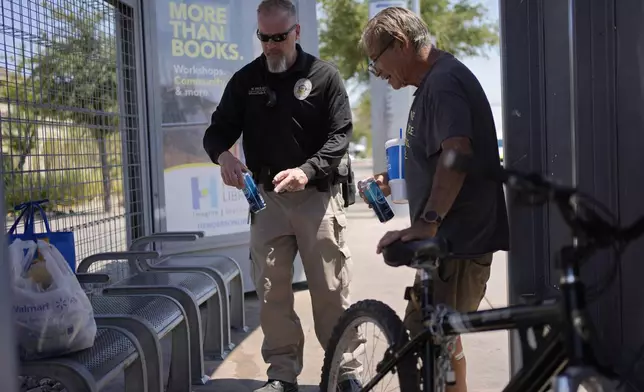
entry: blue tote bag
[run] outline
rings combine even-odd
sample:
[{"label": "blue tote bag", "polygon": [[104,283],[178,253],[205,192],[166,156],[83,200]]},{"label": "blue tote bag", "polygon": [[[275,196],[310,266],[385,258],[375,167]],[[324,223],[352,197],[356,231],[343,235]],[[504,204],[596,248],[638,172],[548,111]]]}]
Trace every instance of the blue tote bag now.
[{"label": "blue tote bag", "polygon": [[[50,226],[47,216],[41,205],[48,202],[48,200],[43,200],[26,202],[15,207],[15,210],[21,212],[19,216],[9,230],[7,234],[9,243],[12,243],[16,238],[25,241],[32,241],[43,240],[54,246],[64,257],[73,272],[76,272],[76,260],[74,236],[74,232],[52,232]],[[34,225],[36,212],[40,212],[45,228],[45,233],[35,233]],[[17,228],[21,220],[25,226],[22,234],[17,233]]]}]

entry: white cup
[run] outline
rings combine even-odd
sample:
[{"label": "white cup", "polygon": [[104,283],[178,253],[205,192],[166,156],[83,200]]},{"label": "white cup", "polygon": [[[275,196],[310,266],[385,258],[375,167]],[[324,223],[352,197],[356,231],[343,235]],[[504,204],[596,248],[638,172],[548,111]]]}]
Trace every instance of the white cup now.
[{"label": "white cup", "polygon": [[405,204],[408,202],[407,197],[407,190],[404,175],[405,145],[405,140],[401,138],[398,138],[389,140],[385,143],[385,147],[387,160],[387,165],[388,183],[391,190],[391,199],[393,203],[400,204]]}]

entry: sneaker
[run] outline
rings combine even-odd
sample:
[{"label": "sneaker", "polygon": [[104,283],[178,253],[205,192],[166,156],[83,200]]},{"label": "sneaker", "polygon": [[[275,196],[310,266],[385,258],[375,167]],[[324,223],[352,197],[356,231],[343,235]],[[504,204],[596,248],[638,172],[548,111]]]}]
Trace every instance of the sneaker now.
[{"label": "sneaker", "polygon": [[342,381],[338,384],[338,390],[341,392],[359,392],[362,390],[362,386],[360,382],[353,378],[352,378]]},{"label": "sneaker", "polygon": [[254,392],[298,392],[298,387],[297,383],[289,383],[278,380],[268,380],[268,382],[262,387],[258,389],[254,390]]}]

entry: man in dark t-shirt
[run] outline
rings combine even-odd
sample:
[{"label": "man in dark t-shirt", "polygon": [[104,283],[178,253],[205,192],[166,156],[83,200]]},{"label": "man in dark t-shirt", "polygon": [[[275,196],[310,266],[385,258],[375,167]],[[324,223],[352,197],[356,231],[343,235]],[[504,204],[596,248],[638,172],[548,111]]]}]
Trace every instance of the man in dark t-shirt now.
[{"label": "man in dark t-shirt", "polygon": [[[361,44],[371,59],[370,70],[373,74],[387,80],[394,89],[410,86],[417,86],[406,129],[405,174],[412,226],[404,230],[388,232],[379,242],[377,251],[397,240],[406,241],[440,236],[448,239],[456,259],[441,264],[433,277],[435,303],[445,304],[459,312],[476,311],[483,297],[489,277],[493,252],[509,249],[509,232],[503,185],[452,170],[442,163],[447,155],[454,152],[469,156],[476,166],[484,170],[500,166],[495,126],[489,102],[479,82],[469,69],[450,54],[432,46],[427,26],[417,15],[403,8],[391,7],[383,10],[370,20],[362,35]],[[460,339],[457,339],[452,361],[457,383],[447,391],[466,391],[465,362]],[[419,310],[410,303],[407,308],[406,326],[414,336],[423,329]],[[374,176],[386,196],[390,193],[386,172]]]}]

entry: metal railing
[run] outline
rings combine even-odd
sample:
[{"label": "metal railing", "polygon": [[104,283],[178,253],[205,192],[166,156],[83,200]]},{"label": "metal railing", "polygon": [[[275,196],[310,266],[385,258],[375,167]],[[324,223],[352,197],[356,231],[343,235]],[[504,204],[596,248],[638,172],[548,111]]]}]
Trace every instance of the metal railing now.
[{"label": "metal railing", "polygon": [[[6,235],[0,236],[0,348],[6,355],[0,355],[0,380],[2,380],[3,388],[8,392],[18,392],[17,379],[17,349],[14,342],[15,342],[12,319],[12,312],[11,301],[12,295],[9,264],[8,259]],[[5,218],[5,209],[3,204],[0,204],[0,224],[4,225]],[[4,196],[4,186],[0,183],[0,201]],[[4,175],[2,168],[2,156],[0,156],[0,175]]]}]

